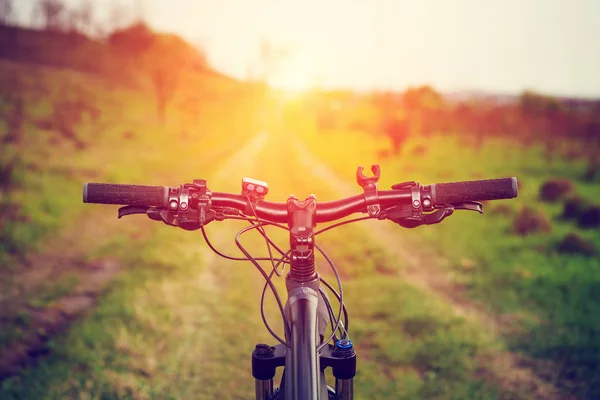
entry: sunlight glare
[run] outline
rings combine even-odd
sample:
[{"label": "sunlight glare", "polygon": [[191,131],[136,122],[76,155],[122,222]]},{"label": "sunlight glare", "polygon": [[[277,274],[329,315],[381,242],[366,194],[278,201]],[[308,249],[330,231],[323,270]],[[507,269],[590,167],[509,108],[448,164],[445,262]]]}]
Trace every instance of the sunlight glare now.
[{"label": "sunlight glare", "polygon": [[278,70],[273,72],[267,80],[268,84],[273,87],[296,92],[302,92],[310,89],[314,86],[313,71],[308,62],[298,57],[291,57],[288,59],[283,61],[282,64]]}]

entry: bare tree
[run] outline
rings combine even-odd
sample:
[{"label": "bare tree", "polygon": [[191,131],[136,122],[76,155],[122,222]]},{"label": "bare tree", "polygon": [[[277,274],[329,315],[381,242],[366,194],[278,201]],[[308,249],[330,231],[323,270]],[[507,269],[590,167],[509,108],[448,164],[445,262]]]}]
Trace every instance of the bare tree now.
[{"label": "bare tree", "polygon": [[282,64],[290,55],[290,49],[283,47],[277,47],[266,41],[261,41],[260,54],[263,72],[262,80],[266,82],[270,78],[279,72]]},{"label": "bare tree", "polygon": [[0,0],[0,24],[5,25],[7,25],[10,19],[10,15],[12,12],[12,1],[10,0]]},{"label": "bare tree", "polygon": [[168,104],[171,102],[180,84],[184,71],[202,63],[202,56],[191,46],[176,36],[172,35],[157,35],[153,41],[152,45],[144,55],[144,67],[150,77],[154,87],[158,118],[163,124],[166,120],[166,112]]},{"label": "bare tree", "polygon": [[129,19],[127,8],[122,5],[121,3],[117,3],[113,2],[110,11],[109,19],[109,23],[111,28],[110,30],[114,31],[122,28],[127,25],[127,22]]},{"label": "bare tree", "polygon": [[136,0],[134,6],[134,18],[139,21],[141,21],[145,20],[146,16],[146,5],[145,0]]},{"label": "bare tree", "polygon": [[46,30],[55,31],[60,30],[64,27],[65,5],[59,0],[39,0],[33,11],[33,19],[36,20],[40,16],[42,20],[42,25]]},{"label": "bare tree", "polygon": [[81,4],[79,8],[79,19],[82,29],[86,31],[86,33],[91,34],[93,29],[94,19],[94,9],[92,0],[82,0]]}]

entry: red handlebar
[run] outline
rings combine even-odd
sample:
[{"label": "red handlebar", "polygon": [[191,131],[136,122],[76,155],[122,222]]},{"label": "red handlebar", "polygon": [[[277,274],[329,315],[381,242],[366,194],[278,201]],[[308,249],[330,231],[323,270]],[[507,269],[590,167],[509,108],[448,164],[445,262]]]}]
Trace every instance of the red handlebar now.
[{"label": "red handlebar", "polygon": [[[365,198],[363,194],[352,196],[344,199],[326,202],[317,203],[316,216],[316,222],[320,223],[333,221],[355,213],[367,211]],[[255,205],[256,214],[259,218],[278,223],[287,223],[288,215],[286,207],[286,203],[281,203],[262,201]],[[244,196],[227,193],[212,192],[212,205],[216,207],[229,207],[234,208],[242,212],[248,212],[247,200]],[[411,198],[410,190],[391,190],[387,191],[379,191],[378,195],[379,203],[383,208],[390,207],[403,203],[409,203]]]},{"label": "red handlebar", "polygon": [[[453,206],[457,209],[476,209],[470,203],[484,200],[505,199],[517,197],[517,181],[515,177],[498,179],[434,184],[422,186],[414,182],[407,182],[393,186],[393,190],[377,190],[376,185],[366,182],[363,194],[351,196],[343,199],[321,203],[317,203],[314,222],[319,223],[334,221],[358,212],[368,213],[375,218],[379,216],[379,210],[384,210],[399,206],[408,205],[408,209],[396,210],[394,218],[401,219],[405,218],[422,220],[413,213],[423,211],[430,212],[437,208]],[[204,180],[195,180],[193,184],[187,184],[180,187],[127,185],[95,183],[86,183],[83,188],[83,200],[86,203],[119,204],[138,207],[128,212],[145,212],[143,207],[163,209],[168,211],[185,213],[200,200],[217,208],[228,208],[237,210],[249,216],[254,215],[249,206],[249,197],[237,194],[209,191]],[[255,200],[264,196],[253,197],[253,207],[257,217],[271,222],[280,223],[288,222],[288,204]],[[254,181],[249,183],[248,189],[255,186]]]}]

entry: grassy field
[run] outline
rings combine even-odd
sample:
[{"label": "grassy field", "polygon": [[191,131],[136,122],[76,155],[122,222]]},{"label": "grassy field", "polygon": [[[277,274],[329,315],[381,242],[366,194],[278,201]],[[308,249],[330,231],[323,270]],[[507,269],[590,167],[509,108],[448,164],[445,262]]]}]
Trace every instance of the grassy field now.
[{"label": "grassy field", "polygon": [[[2,237],[0,356],[28,335],[38,312],[53,308],[64,297],[81,290],[92,266],[116,263],[119,272],[94,297],[94,306],[83,316],[71,319],[65,333],[49,335],[48,352],[37,364],[0,383],[1,399],[71,398],[252,399],[253,383],[250,371],[250,353],[257,342],[275,343],[261,323],[259,305],[262,277],[250,264],[226,261],[211,253],[199,233],[177,230],[139,216],[116,220],[117,207],[81,204],[81,184],[88,181],[164,185],[175,185],[204,177],[213,191],[238,191],[243,175],[265,180],[270,184],[269,201],[283,201],[291,192],[301,198],[315,192],[320,202],[359,192],[354,176],[356,166],[378,162],[382,167],[381,189],[412,178],[427,183],[517,175],[522,186],[518,199],[504,202],[505,210],[486,203],[486,214],[458,213],[440,225],[405,231],[387,221],[346,226],[317,237],[340,270],[350,319],[350,335],[359,350],[359,369],[355,382],[357,398],[424,399],[560,399],[571,393],[581,400],[600,396],[598,330],[600,265],[598,258],[557,254],[555,245],[566,233],[574,231],[600,245],[598,230],[583,230],[560,218],[562,205],[539,202],[538,187],[551,175],[572,179],[579,194],[593,200],[600,194],[600,185],[582,182],[583,162],[561,160],[545,161],[540,149],[519,147],[495,140],[477,153],[453,137],[411,138],[400,157],[381,159],[377,152],[390,144],[358,130],[319,130],[313,118],[291,102],[281,115],[269,107],[263,91],[211,75],[193,75],[172,104],[166,126],[156,120],[150,88],[122,88],[104,77],[67,70],[1,61],[0,74],[11,85],[2,85],[2,122],[7,129],[18,97],[24,102],[23,139],[2,148],[3,169],[13,153],[21,155],[9,186],[2,191],[3,218]],[[518,237],[510,232],[513,219],[523,206],[540,207],[552,221],[551,234]],[[66,101],[83,100],[100,111],[96,117],[86,112],[73,125],[76,139],[43,123],[59,114]],[[243,223],[211,223],[206,231],[219,249],[239,255],[232,238]],[[267,253],[262,239],[250,236],[244,241],[259,254]],[[272,300],[267,307],[267,317],[281,333],[277,310]],[[319,272],[333,280],[323,259],[318,260]],[[285,247],[286,235],[274,231],[273,236]]]},{"label": "grassy field", "polygon": [[[600,184],[583,180],[586,159],[569,160],[556,156],[550,162],[544,158],[542,147],[523,148],[501,140],[489,140],[481,150],[475,151],[458,138],[440,134],[429,138],[410,138],[398,157],[382,159],[376,153],[387,145],[385,141],[358,131],[343,131],[317,132],[314,126],[307,126],[301,131],[312,152],[343,177],[349,177],[356,165],[379,163],[382,169],[381,189],[407,179],[429,183],[516,176],[521,184],[518,199],[485,204],[483,216],[465,212],[456,214],[439,225],[402,233],[403,238],[418,247],[429,242],[429,250],[441,255],[450,262],[444,264],[456,285],[469,298],[501,316],[505,316],[508,347],[540,361],[540,372],[551,376],[553,381],[584,398],[595,398],[600,392],[600,382],[598,376],[600,353],[598,334],[600,327],[596,316],[600,310],[600,263],[598,257],[559,254],[556,247],[564,236],[574,232],[600,246],[599,229],[581,229],[573,222],[562,218],[563,203],[542,203],[539,194],[540,186],[548,179],[558,177],[574,182],[573,192],[593,203],[600,194]],[[550,218],[552,228],[550,233],[521,236],[512,233],[513,221],[524,207],[537,208]],[[344,152],[330,151],[343,142]],[[554,362],[555,368],[550,372],[545,361]],[[292,105],[290,115],[298,110]]]}]

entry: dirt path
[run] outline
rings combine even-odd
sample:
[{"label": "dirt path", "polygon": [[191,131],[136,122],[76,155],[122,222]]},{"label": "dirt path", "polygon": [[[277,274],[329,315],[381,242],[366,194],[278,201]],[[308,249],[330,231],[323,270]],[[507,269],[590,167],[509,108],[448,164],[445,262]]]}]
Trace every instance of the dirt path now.
[{"label": "dirt path", "polygon": [[[4,288],[0,292],[0,322],[9,329],[15,329],[19,324],[13,323],[21,314],[28,322],[22,326],[24,333],[0,350],[0,381],[18,373],[24,368],[34,365],[40,357],[48,353],[47,343],[50,338],[65,332],[74,320],[81,317],[95,306],[98,297],[108,289],[111,281],[124,267],[115,260],[103,258],[87,261],[86,257],[92,252],[109,242],[116,233],[126,233],[131,239],[138,240],[150,235],[153,221],[140,218],[133,224],[124,224],[116,218],[117,207],[97,207],[91,209],[57,234],[42,242],[37,252],[28,255],[14,268],[12,273],[0,276]],[[239,185],[239,181],[231,182],[231,176],[238,176],[247,166],[252,164],[254,157],[266,143],[267,133],[258,134],[240,148],[238,152],[230,156],[211,176],[211,180]],[[58,279],[68,275],[79,282],[65,294],[59,295],[43,307],[34,307],[28,302],[36,293],[54,284]],[[212,287],[216,280],[212,273],[213,269],[210,265],[204,271],[200,279],[205,286]],[[209,261],[212,255],[204,254]]]},{"label": "dirt path", "polygon": [[[398,273],[404,281],[443,300],[447,304],[451,306],[455,314],[475,322],[484,328],[496,342],[503,342],[502,333],[507,321],[501,317],[489,313],[481,306],[467,299],[460,285],[454,282],[453,277],[442,268],[449,263],[448,261],[423,249],[417,249],[404,245],[398,233],[398,227],[392,224],[385,224],[380,221],[367,221],[359,225],[373,235],[383,239],[381,244],[387,252],[402,260],[403,267]],[[480,360],[481,367],[478,372],[487,380],[509,392],[523,391],[529,394],[531,399],[542,400],[564,399],[558,389],[535,374],[531,361],[526,360],[521,354],[504,350],[498,350],[492,354],[488,354]],[[313,156],[310,151],[297,139],[294,144],[305,167],[312,171],[313,175],[327,181],[329,187],[341,196],[350,196],[360,191],[359,185],[351,185],[339,179],[334,172]]]}]

